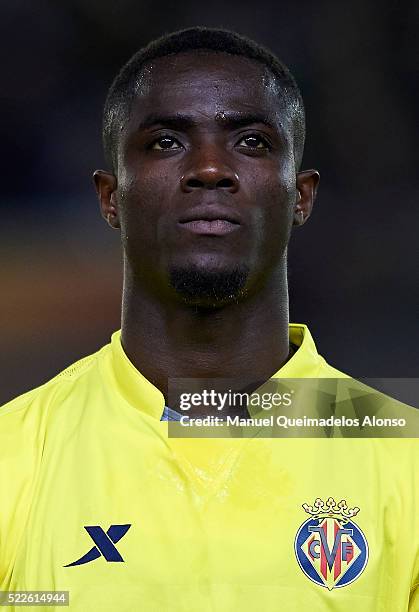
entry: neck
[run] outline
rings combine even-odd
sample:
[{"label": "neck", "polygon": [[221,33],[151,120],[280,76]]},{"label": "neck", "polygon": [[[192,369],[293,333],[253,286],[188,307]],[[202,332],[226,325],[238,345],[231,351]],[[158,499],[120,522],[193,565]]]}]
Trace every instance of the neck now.
[{"label": "neck", "polygon": [[288,292],[285,262],[259,292],[240,301],[214,310],[203,310],[183,304],[159,300],[136,284],[127,270],[124,277],[121,339],[125,352],[135,367],[167,397],[168,378],[234,378],[255,381],[267,380],[287,361],[289,353],[288,316]]}]

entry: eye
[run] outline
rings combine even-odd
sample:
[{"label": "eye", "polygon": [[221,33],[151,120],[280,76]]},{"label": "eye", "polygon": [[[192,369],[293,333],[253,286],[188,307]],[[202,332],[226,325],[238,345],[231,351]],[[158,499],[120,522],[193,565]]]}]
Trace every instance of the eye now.
[{"label": "eye", "polygon": [[245,136],[241,138],[237,145],[244,148],[252,149],[265,150],[269,150],[270,148],[268,140],[257,134],[251,134]]},{"label": "eye", "polygon": [[182,148],[179,142],[175,138],[165,135],[167,136],[161,136],[150,145],[150,149],[159,151],[176,150]]}]

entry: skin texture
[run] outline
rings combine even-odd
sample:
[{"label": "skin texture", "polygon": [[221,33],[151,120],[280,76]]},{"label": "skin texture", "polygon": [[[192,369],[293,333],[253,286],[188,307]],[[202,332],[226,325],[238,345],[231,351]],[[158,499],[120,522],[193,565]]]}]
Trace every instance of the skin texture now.
[{"label": "skin texture", "polygon": [[[192,52],[158,59],[148,64],[138,81],[138,93],[127,121],[121,128],[116,174],[96,170],[94,177],[103,216],[113,228],[120,229],[124,256],[124,283],[122,317],[122,345],[132,363],[166,396],[169,377],[240,378],[257,381],[266,380],[285,363],[289,355],[286,255],[292,227],[303,224],[310,215],[318,182],[317,171],[296,172],[292,123],[278,93],[276,82],[264,66],[252,60],[222,53]],[[241,270],[241,282],[230,290],[185,295],[173,286],[173,270],[181,275],[187,271],[214,279],[227,278]],[[182,222],[191,217],[234,218],[224,234],[209,234],[201,228],[194,232]]]}]

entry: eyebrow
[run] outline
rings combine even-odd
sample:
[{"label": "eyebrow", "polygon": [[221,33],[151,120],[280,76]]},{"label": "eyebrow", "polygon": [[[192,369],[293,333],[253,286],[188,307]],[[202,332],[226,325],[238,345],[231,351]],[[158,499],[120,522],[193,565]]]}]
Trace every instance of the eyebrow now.
[{"label": "eyebrow", "polygon": [[220,112],[216,118],[216,121],[226,128],[236,128],[243,127],[254,124],[262,124],[272,129],[277,129],[276,122],[266,114],[262,113],[248,112]]},{"label": "eyebrow", "polygon": [[[216,114],[215,121],[222,127],[226,129],[235,129],[249,125],[256,124],[262,124],[272,129],[277,130],[283,127],[279,125],[265,113],[234,112],[220,112]],[[168,115],[151,113],[137,126],[138,131],[149,129],[158,125],[172,129],[182,131],[186,131],[197,126],[198,122],[192,116],[180,113],[177,113]]]}]

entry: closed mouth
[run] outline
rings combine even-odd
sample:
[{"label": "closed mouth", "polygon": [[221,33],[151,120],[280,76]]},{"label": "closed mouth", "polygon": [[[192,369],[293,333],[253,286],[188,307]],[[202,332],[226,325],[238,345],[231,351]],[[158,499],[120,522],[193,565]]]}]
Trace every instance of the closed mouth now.
[{"label": "closed mouth", "polygon": [[183,228],[193,233],[203,235],[221,236],[229,233],[239,228],[241,224],[227,219],[214,218],[216,219],[207,219],[201,218],[199,219],[194,219],[187,221],[180,222],[179,225]]},{"label": "closed mouth", "polygon": [[184,215],[179,219],[179,223],[182,224],[198,221],[207,222],[226,222],[231,224],[240,225],[240,217],[234,212],[218,207],[215,205],[207,205],[204,207],[200,207],[192,210]]}]

